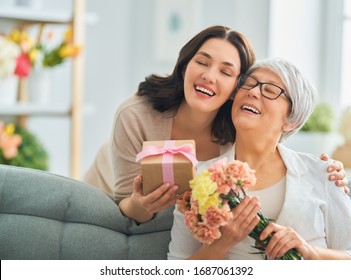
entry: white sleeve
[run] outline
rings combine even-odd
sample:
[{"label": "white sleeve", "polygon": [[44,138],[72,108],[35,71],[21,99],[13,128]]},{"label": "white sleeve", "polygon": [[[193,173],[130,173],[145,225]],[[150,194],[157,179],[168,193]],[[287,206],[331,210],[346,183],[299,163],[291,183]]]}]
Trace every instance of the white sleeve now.
[{"label": "white sleeve", "polygon": [[326,182],[326,192],[327,204],[325,222],[326,220],[326,230],[328,247],[335,249],[346,249],[346,252],[351,255],[351,201],[349,196],[345,194],[342,188],[335,187],[334,182]]},{"label": "white sleeve", "polygon": [[179,260],[188,258],[200,248],[202,244],[194,238],[189,230],[186,226],[184,220],[184,215],[175,208],[174,213],[174,218],[173,225],[171,231],[171,241],[169,246],[168,259],[171,260]]}]

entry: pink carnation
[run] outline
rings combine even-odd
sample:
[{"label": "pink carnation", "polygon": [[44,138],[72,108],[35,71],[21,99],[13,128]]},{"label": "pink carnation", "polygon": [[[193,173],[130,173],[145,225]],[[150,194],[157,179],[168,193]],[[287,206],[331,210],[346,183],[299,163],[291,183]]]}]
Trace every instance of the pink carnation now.
[{"label": "pink carnation", "polygon": [[18,148],[22,142],[22,137],[16,134],[14,135],[2,135],[0,138],[0,149],[4,150],[3,151],[3,156],[7,159],[11,159],[16,157],[18,153]]},{"label": "pink carnation", "polygon": [[226,176],[231,179],[232,183],[238,185],[239,181],[240,181],[242,187],[245,188],[252,186],[256,184],[256,180],[255,171],[251,169],[247,163],[236,160],[227,165],[225,171]]},{"label": "pink carnation", "polygon": [[[256,182],[255,171],[250,169],[247,163],[244,163],[240,161],[233,161],[226,165],[226,158],[213,163],[208,170],[211,181],[215,183],[217,188],[216,192],[219,193],[219,197],[220,201],[216,207],[210,206],[206,209],[205,213],[201,216],[198,210],[198,202],[188,193],[181,197],[177,202],[178,209],[185,214],[185,223],[196,239],[197,239],[203,243],[209,244],[221,237],[220,227],[226,225],[233,216],[231,208],[228,203],[228,197],[233,197],[239,204],[240,200],[241,187],[254,185]],[[204,194],[205,196],[211,194]]]},{"label": "pink carnation", "polygon": [[210,228],[205,225],[199,225],[198,229],[197,230],[194,234],[195,237],[201,242],[206,244],[210,244],[216,239],[220,238],[221,234],[219,228]]},{"label": "pink carnation", "polygon": [[197,213],[196,213],[192,210],[190,210],[185,212],[185,223],[187,227],[188,227],[191,232],[195,232],[199,221],[198,222],[198,218]]},{"label": "pink carnation", "polygon": [[227,194],[230,190],[232,186],[231,182],[229,182],[227,177],[225,174],[222,165],[221,169],[218,169],[214,170],[210,173],[210,177],[212,181],[216,182],[218,191],[220,193]]},{"label": "pink carnation", "polygon": [[23,53],[25,54],[22,54],[17,58],[15,72],[14,70],[14,74],[19,76],[20,77],[26,77],[29,75],[31,67],[31,62],[28,54]]},{"label": "pink carnation", "polygon": [[221,159],[220,159],[213,163],[208,169],[211,173],[212,172],[218,170],[223,170],[223,168],[227,163],[227,158],[223,158]]},{"label": "pink carnation", "polygon": [[178,197],[177,202],[176,201],[178,211],[179,211],[184,214],[184,213],[190,209],[190,205],[191,191],[186,191]]},{"label": "pink carnation", "polygon": [[203,217],[204,222],[208,227],[213,228],[226,225],[227,223],[233,216],[229,206],[226,204],[219,208],[215,208],[211,207],[208,209]]}]

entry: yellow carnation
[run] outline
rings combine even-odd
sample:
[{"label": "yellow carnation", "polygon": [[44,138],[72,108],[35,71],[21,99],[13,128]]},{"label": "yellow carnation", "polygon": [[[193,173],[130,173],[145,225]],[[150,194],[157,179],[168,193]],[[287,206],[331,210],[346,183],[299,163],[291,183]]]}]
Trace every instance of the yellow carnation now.
[{"label": "yellow carnation", "polygon": [[212,206],[216,207],[217,206],[219,202],[218,195],[214,195],[217,189],[217,185],[211,180],[209,171],[207,170],[202,173],[197,176],[197,177],[190,181],[190,186],[192,189],[192,198],[198,202],[200,215],[204,213],[208,207]]},{"label": "yellow carnation", "polygon": [[63,45],[59,51],[59,53],[60,57],[64,58],[69,57],[73,57],[77,55],[80,51],[80,47],[75,45],[67,44],[68,45]]},{"label": "yellow carnation", "polygon": [[72,43],[73,41],[73,28],[71,27],[69,27],[66,31],[64,35],[64,42],[67,43]]},{"label": "yellow carnation", "polygon": [[5,135],[13,135],[15,130],[15,127],[13,123],[8,123],[10,124],[5,125],[4,132]]},{"label": "yellow carnation", "polygon": [[37,60],[40,55],[40,50],[36,48],[34,48],[30,50],[29,55],[30,61],[33,63]]},{"label": "yellow carnation", "polygon": [[204,215],[208,208],[212,207],[213,208],[218,208],[218,206],[221,202],[221,200],[219,198],[219,194],[220,193],[216,192],[215,193],[209,196],[205,202],[204,200],[204,204],[200,204],[199,202],[199,213],[202,215]]},{"label": "yellow carnation", "polygon": [[9,38],[10,40],[16,43],[20,43],[22,40],[22,33],[19,31],[21,30],[15,29],[10,33]]}]

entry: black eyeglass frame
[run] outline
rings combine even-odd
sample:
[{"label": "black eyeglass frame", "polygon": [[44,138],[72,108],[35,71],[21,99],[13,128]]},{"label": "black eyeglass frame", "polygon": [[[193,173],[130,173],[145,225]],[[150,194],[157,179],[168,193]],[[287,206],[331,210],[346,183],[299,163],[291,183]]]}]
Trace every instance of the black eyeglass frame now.
[{"label": "black eyeglass frame", "polygon": [[[250,75],[242,74],[238,77],[238,88],[241,88],[245,90],[250,90],[258,86],[259,85],[261,95],[266,98],[271,100],[275,100],[279,98],[283,93],[290,103],[292,103],[292,101],[290,97],[283,88],[280,87],[272,83],[262,82],[259,81],[255,78]],[[281,91],[277,96],[273,98],[268,96],[264,95],[262,89],[262,85],[266,85],[265,84],[274,86],[280,89]],[[256,81],[256,84],[253,86],[249,88],[247,88],[243,87],[245,83],[245,82],[248,77],[249,77]]]}]

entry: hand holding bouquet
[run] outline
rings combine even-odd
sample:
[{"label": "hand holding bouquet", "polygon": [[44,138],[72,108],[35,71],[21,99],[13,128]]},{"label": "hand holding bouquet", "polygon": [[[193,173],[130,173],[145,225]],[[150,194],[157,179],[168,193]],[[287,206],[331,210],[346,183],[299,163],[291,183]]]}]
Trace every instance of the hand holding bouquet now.
[{"label": "hand holding bouquet", "polygon": [[[218,161],[209,168],[198,175],[194,179],[190,181],[191,192],[185,192],[177,202],[178,210],[185,214],[185,224],[197,240],[206,244],[210,244],[216,239],[221,237],[220,227],[226,225],[233,215],[231,210],[237,206],[242,201],[246,195],[245,190],[256,184],[255,170],[250,169],[249,164],[236,160],[226,165],[226,159]],[[264,254],[264,250],[272,236],[264,240],[259,239],[260,234],[267,226],[271,221],[259,212],[260,221],[253,231],[248,235],[256,241],[257,246],[255,246],[259,254]],[[294,249],[290,249],[281,259],[290,260],[301,259],[301,255]]]}]

